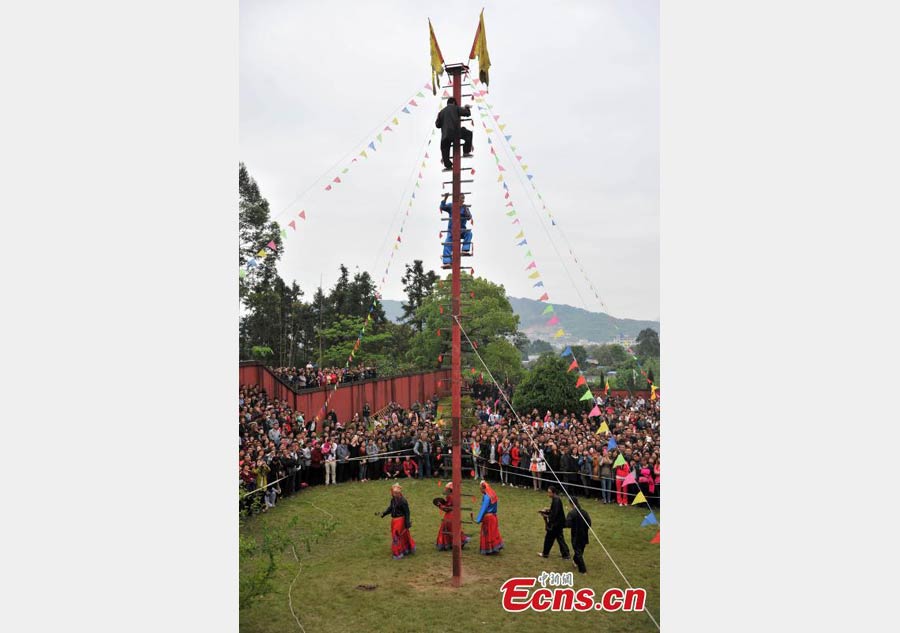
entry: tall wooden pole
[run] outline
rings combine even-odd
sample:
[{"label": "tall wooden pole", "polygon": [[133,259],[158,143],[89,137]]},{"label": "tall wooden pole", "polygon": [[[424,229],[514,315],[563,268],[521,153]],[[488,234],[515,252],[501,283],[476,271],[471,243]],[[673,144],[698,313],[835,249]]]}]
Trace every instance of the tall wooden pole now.
[{"label": "tall wooden pole", "polygon": [[[452,329],[451,378],[452,456],[452,476],[453,488],[451,497],[453,510],[451,519],[453,544],[452,555],[452,586],[458,587],[462,584],[461,537],[461,451],[462,447],[461,436],[461,336],[459,323],[461,286],[460,272],[461,252],[461,157],[460,136],[453,141],[452,200],[452,254],[451,313],[453,318]],[[463,66],[457,66],[449,70],[452,80],[453,97],[457,105],[461,106],[461,87]]]}]

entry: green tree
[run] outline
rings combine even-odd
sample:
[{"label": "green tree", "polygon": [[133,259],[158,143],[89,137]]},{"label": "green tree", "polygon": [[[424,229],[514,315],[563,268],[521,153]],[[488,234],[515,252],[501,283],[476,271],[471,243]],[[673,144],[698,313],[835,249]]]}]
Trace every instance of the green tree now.
[{"label": "green tree", "polygon": [[531,342],[529,350],[529,354],[533,354],[540,355],[546,353],[552,353],[554,349],[551,344],[541,339],[537,339]]},{"label": "green tree", "polygon": [[[276,265],[281,253],[281,238],[279,225],[270,219],[269,203],[260,193],[257,183],[250,175],[244,164],[240,162],[239,171],[239,267],[248,271],[239,281],[239,297],[243,301],[249,292],[260,284],[269,286],[277,275]],[[265,246],[273,241],[276,246],[275,252]],[[260,250],[265,250],[266,256],[261,258],[258,254]],[[250,268],[246,266],[252,261]]]},{"label": "green tree", "polygon": [[[504,288],[485,279],[466,277],[465,282],[463,317],[460,321],[462,327],[479,350],[499,339],[513,339],[518,332],[519,317],[513,312]],[[452,320],[448,306],[450,302],[450,284],[449,275],[446,281],[438,283],[433,292],[424,299],[416,314],[424,324],[422,332],[414,335],[409,352],[409,361],[416,369],[430,369],[434,367],[439,355],[450,353],[450,335]],[[468,342],[464,335],[463,342],[464,358],[461,363],[463,367],[476,367],[478,359],[473,359]]]},{"label": "green tree", "polygon": [[502,384],[506,379],[515,384],[522,378],[524,371],[520,353],[511,342],[501,338],[490,342],[484,348],[479,351],[485,363],[496,380]]},{"label": "green tree", "polygon": [[599,365],[603,367],[614,367],[618,364],[624,362],[628,357],[627,353],[621,345],[615,344],[606,344],[593,348],[591,354],[597,360]]},{"label": "green tree", "polygon": [[638,335],[636,339],[636,345],[635,350],[637,355],[642,358],[658,358],[660,354],[660,347],[659,336],[657,332],[650,328],[644,328]]},{"label": "green tree", "polygon": [[416,332],[423,332],[424,322],[416,313],[423,302],[432,292],[435,284],[439,277],[434,271],[430,270],[425,273],[422,260],[414,260],[413,265],[407,264],[405,268],[405,273],[402,279],[407,297],[407,302],[402,304],[403,316],[403,322],[412,326]]},{"label": "green tree", "polygon": [[536,408],[542,412],[548,409],[552,411],[560,411],[565,408],[571,411],[583,409],[586,403],[579,400],[580,396],[570,373],[566,372],[569,362],[555,354],[545,354],[538,358],[514,393],[512,405],[522,414]]}]

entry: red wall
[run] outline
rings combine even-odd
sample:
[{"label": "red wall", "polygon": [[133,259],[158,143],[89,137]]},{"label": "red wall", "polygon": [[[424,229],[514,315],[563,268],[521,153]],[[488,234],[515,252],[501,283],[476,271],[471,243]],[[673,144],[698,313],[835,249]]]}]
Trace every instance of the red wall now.
[{"label": "red wall", "polygon": [[[270,398],[287,401],[292,409],[302,411],[307,420],[321,414],[321,409],[330,393],[334,391],[328,406],[329,410],[334,410],[341,422],[349,421],[355,413],[361,413],[364,405],[367,401],[373,414],[393,401],[407,409],[414,401],[424,402],[436,393],[440,396],[449,395],[450,369],[445,370],[342,384],[335,392],[333,386],[296,393],[277,379],[268,368],[261,364],[246,363],[240,365],[240,385],[260,385],[267,393]],[[438,386],[438,380],[444,381]]]}]

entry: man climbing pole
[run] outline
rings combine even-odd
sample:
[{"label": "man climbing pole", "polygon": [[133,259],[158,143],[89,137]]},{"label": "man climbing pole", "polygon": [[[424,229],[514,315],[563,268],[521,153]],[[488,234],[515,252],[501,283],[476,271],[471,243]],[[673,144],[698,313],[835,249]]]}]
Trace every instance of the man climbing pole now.
[{"label": "man climbing pole", "polygon": [[[467,253],[471,251],[472,231],[467,228],[467,224],[472,218],[470,210],[468,206],[464,204],[465,200],[465,195],[460,193],[460,208],[461,224],[460,229],[461,249],[463,253]],[[452,204],[446,202],[451,193],[444,193],[443,198],[440,204],[440,211],[448,213],[447,233],[444,238],[443,263],[449,265],[452,259]]]},{"label": "man climbing pole", "polygon": [[438,113],[435,125],[442,130],[441,145],[442,162],[445,169],[449,170],[453,168],[450,159],[450,149],[453,141],[461,138],[463,142],[463,156],[470,156],[473,149],[473,133],[461,125],[461,116],[472,116],[469,106],[459,107],[453,97],[449,97],[445,107]]}]

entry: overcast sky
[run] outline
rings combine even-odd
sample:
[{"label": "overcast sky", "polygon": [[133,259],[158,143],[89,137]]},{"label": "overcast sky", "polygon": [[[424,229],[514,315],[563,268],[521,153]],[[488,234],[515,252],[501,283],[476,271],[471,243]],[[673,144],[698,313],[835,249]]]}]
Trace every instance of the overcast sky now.
[{"label": "overcast sky", "polygon": [[[380,282],[402,220],[406,218],[402,245],[395,255],[383,292],[385,298],[402,299],[403,264],[419,258],[440,274],[439,203],[442,179],[439,163],[439,130],[428,152],[431,157],[419,189],[413,188],[439,101],[428,93],[384,140],[368,160],[349,163],[406,101],[430,79],[427,18],[431,18],[446,63],[466,61],[482,6],[492,64],[489,100],[558,225],[552,227],[535,194],[505,149],[498,148],[521,225],[511,225],[485,134],[476,116],[473,194],[475,256],[468,259],[477,274],[503,284],[509,295],[536,298],[546,289],[552,301],[598,311],[602,308],[569,254],[566,238],[613,317],[659,319],[659,51],[658,2],[651,0],[560,2],[317,1],[243,0],[240,7],[240,156],[284,227],[303,208],[308,219],[287,237],[280,269],[283,278],[296,280],[310,297],[323,274],[326,288],[335,282],[339,263],[369,271]],[[534,290],[522,249],[514,237],[523,229],[546,288]],[[337,174],[343,181],[328,193],[322,189]],[[417,195],[409,216],[405,216],[411,190]]]}]

